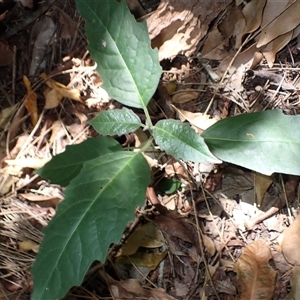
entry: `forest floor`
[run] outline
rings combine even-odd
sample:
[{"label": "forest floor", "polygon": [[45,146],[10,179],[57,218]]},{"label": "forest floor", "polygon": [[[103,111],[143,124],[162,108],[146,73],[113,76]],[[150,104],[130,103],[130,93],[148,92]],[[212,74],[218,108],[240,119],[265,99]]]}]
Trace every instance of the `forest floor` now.
[{"label": "forest floor", "polygon": [[[157,185],[148,189],[144,207],[137,208],[135,219],[124,231],[121,256],[111,249],[105,264],[94,262],[81,286],[72,289],[64,299],[209,299],[232,300],[239,296],[243,299],[250,299],[240,278],[249,265],[255,272],[248,279],[258,284],[261,275],[270,283],[265,286],[255,285],[256,292],[266,289],[269,296],[261,299],[283,300],[292,289],[291,280],[293,274],[299,273],[293,263],[280,251],[283,237],[292,246],[289,253],[296,252],[300,245],[300,238],[294,234],[299,228],[291,230],[299,208],[298,177],[289,175],[263,176],[244,168],[227,163],[218,166],[179,162],[164,156],[161,160],[165,167],[156,174]],[[88,123],[99,111],[121,105],[111,100],[101,88],[101,78],[97,72],[94,62],[86,50],[87,40],[84,34],[84,23],[77,11],[73,0],[37,3],[31,9],[26,1],[17,2],[0,12],[0,157],[1,161],[0,178],[1,211],[0,222],[0,299],[29,299],[33,286],[30,270],[43,237],[42,230],[55,214],[57,205],[64,199],[63,189],[46,181],[34,174],[34,170],[43,166],[52,156],[62,152],[67,145],[77,144],[97,134]],[[218,68],[222,59],[202,59],[199,50],[190,55],[183,53],[161,61],[163,72],[159,88],[149,106],[151,116],[156,120],[174,115],[179,119],[197,124],[199,113],[207,115],[212,122],[239,114],[280,108],[285,114],[295,115],[300,113],[299,89],[300,83],[298,79],[300,56],[296,39],[291,39],[282,50],[277,51],[272,69],[264,58],[252,70],[247,70],[233,79],[211,80],[224,75]],[[56,89],[80,90],[80,101],[48,96],[44,77],[51,78]],[[167,192],[158,183],[166,179],[181,186]],[[132,145],[132,134],[116,138],[123,146]],[[27,97],[33,89],[37,96],[37,108],[28,102]],[[159,211],[152,206],[156,201],[164,208]],[[267,266],[268,271],[263,273],[259,260]],[[172,103],[176,108],[169,109],[168,103]],[[211,26],[207,30],[206,37],[212,30]],[[132,255],[132,244],[137,249]],[[294,280],[298,280],[299,275],[294,275]],[[238,265],[239,258],[245,260]]]}]

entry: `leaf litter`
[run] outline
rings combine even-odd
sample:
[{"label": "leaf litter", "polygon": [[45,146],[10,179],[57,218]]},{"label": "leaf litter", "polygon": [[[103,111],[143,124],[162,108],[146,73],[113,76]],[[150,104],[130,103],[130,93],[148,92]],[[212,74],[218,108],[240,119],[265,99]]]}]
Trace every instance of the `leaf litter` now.
[{"label": "leaf litter", "polygon": [[[93,293],[99,297],[145,297],[155,299],[197,299],[201,296],[207,299],[233,299],[238,296],[242,299],[297,299],[299,278],[297,247],[298,218],[293,221],[299,206],[297,191],[299,180],[294,176],[268,178],[265,182],[260,175],[233,165],[210,166],[205,173],[205,166],[181,161],[171,162],[170,157],[153,157],[156,183],[166,178],[181,182],[180,187],[172,194],[156,191],[155,184],[149,193],[147,205],[138,209],[134,223],[125,230],[122,245],[132,243],[133,247],[126,260],[117,262],[118,251],[111,248],[105,268],[96,264],[91,268],[83,285],[70,292],[76,300]],[[101,80],[90,57],[85,51],[85,38],[78,29],[81,25],[71,0],[61,7],[58,1],[42,22],[59,23],[63,30],[55,33],[51,24],[46,41],[36,31],[37,25],[31,25],[34,33],[30,37],[24,28],[17,33],[18,41],[7,39],[0,44],[7,59],[1,61],[1,126],[4,131],[1,135],[1,172],[0,191],[2,195],[1,220],[1,297],[29,299],[32,288],[30,269],[42,237],[41,230],[55,214],[56,204],[62,199],[62,188],[47,183],[32,174],[32,170],[52,155],[63,152],[66,145],[79,143],[96,134],[86,123],[100,110],[115,106],[101,88]],[[153,118],[177,112],[176,118],[193,126],[196,131],[205,129],[217,120],[247,112],[279,108],[286,114],[299,114],[299,82],[298,73],[299,49],[293,39],[299,35],[299,16],[296,12],[300,2],[281,1],[274,6],[274,1],[252,1],[248,3],[220,1],[221,7],[213,6],[194,10],[193,15],[184,1],[160,1],[147,21],[153,45],[159,46],[159,57],[174,60],[161,62],[165,73],[162,79],[168,88],[167,100],[160,96],[151,105]],[[12,49],[14,44],[24,54],[17,63],[27,68],[17,70],[19,79],[29,72],[31,87],[27,84],[27,93],[21,81],[11,80],[10,68],[15,68],[17,62]],[[134,236],[148,224],[154,224],[154,231],[160,232],[159,237],[151,235],[147,245]],[[45,73],[43,79],[53,92],[47,92],[42,82],[33,77],[38,69]],[[24,101],[33,121],[28,119],[26,110],[17,104]],[[19,13],[14,12],[13,19],[26,12],[18,2]],[[267,287],[261,287],[265,275],[270,279]],[[2,22],[7,22],[5,12],[0,12]],[[30,51],[27,51],[26,39],[30,40]],[[59,42],[51,38],[59,33]],[[240,279],[245,276],[252,279],[246,282]],[[37,108],[34,103],[29,106],[30,101],[37,101]],[[167,10],[173,2],[174,10]],[[31,100],[30,95],[36,95],[37,99]],[[197,44],[203,37],[202,46]],[[253,10],[257,17],[251,18]],[[180,51],[188,57],[178,55]]]}]

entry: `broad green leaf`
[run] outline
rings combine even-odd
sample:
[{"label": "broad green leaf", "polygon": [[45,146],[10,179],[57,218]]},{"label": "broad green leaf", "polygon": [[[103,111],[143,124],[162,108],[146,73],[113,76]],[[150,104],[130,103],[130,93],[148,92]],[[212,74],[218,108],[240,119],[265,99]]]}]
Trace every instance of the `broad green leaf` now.
[{"label": "broad green leaf", "polygon": [[75,145],[67,146],[64,152],[55,156],[42,168],[36,171],[37,174],[44,178],[50,180],[52,184],[58,184],[62,186],[67,186],[72,179],[76,177],[79,173],[82,167],[83,163],[87,161],[108,153],[119,151],[123,150],[122,149],[121,145],[115,140],[109,137],[100,136],[102,137],[91,138],[79,144]]},{"label": "broad green leaf", "polygon": [[153,128],[153,135],[156,142],[162,150],[178,159],[182,159],[186,161],[221,163],[209,150],[201,136],[197,135],[195,131],[187,124],[181,122],[177,120],[160,120]]},{"label": "broad green leaf", "polygon": [[92,120],[89,123],[100,133],[104,135],[120,135],[136,131],[139,127],[143,125],[140,120],[140,119],[133,111],[126,108],[122,108],[121,110],[117,109],[102,111]]},{"label": "broad green leaf", "polygon": [[271,110],[262,112],[243,114],[238,116],[227,118],[216,123],[203,132],[202,136],[212,152],[215,155],[220,159],[235,164],[254,170],[263,174],[269,175],[274,172],[298,175],[300,175],[300,116],[293,116],[285,115],[279,110]]},{"label": "broad green leaf", "polygon": [[86,34],[89,42],[88,48],[93,58],[97,63],[97,68],[103,80],[103,87],[111,97],[126,105],[138,108],[145,108],[155,91],[157,87],[161,73],[161,68],[159,64],[157,49],[151,49],[150,40],[148,34],[147,26],[145,22],[137,23],[128,8],[125,0],[118,2],[114,0],[106,1],[84,0],[76,0],[77,7],[81,15],[86,21]]},{"label": "broad green leaf", "polygon": [[52,299],[61,299],[72,286],[80,285],[89,267],[94,260],[98,260],[104,262],[110,243],[118,243],[126,225],[134,216],[135,206],[144,204],[146,188],[150,181],[150,168],[141,153],[127,152],[121,152],[107,154],[84,163],[79,175],[71,181],[65,192],[65,199],[59,206],[56,214],[44,231],[45,235],[31,272],[34,280],[34,287],[31,300]]}]

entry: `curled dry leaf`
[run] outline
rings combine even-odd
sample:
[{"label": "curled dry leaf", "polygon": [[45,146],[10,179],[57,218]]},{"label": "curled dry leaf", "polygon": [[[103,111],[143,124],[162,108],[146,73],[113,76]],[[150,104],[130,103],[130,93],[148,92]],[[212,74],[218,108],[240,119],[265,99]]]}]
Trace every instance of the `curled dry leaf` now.
[{"label": "curled dry leaf", "polygon": [[264,299],[265,300],[272,299],[275,286],[276,272],[272,269],[268,263],[272,256],[269,248],[266,243],[262,240],[257,240],[252,243],[245,248],[244,252],[237,262],[234,267],[234,271],[237,273],[239,282],[242,288],[242,292],[240,296],[240,300],[260,300]]},{"label": "curled dry leaf", "polygon": [[37,94],[33,91],[31,87],[31,83],[28,78],[24,75],[23,78],[24,85],[25,85],[27,90],[25,102],[25,106],[28,111],[30,114],[31,118],[31,122],[34,127],[36,125],[38,120],[37,101]]},{"label": "curled dry leaf", "polygon": [[60,103],[63,98],[63,97],[59,92],[58,90],[49,88],[46,88],[46,89],[43,93],[46,100],[45,103],[45,109],[49,109],[56,108]]},{"label": "curled dry leaf", "polygon": [[45,84],[49,87],[44,93],[44,95],[46,99],[45,108],[47,109],[54,108],[58,106],[63,97],[69,98],[76,101],[82,102],[80,96],[80,92],[76,89],[72,89],[52,79],[47,77],[46,73],[41,73],[40,77],[45,80]]}]

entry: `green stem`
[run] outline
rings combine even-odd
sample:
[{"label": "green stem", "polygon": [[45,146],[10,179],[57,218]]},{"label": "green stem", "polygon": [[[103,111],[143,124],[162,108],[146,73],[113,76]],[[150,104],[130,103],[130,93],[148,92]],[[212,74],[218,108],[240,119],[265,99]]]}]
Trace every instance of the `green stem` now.
[{"label": "green stem", "polygon": [[151,118],[149,114],[149,112],[146,106],[143,105],[143,109],[146,117],[146,120],[148,124],[145,125],[148,125],[149,129],[151,130],[153,126]]},{"label": "green stem", "polygon": [[147,139],[147,141],[140,150],[140,152],[145,152],[147,149],[148,151],[148,149],[152,143],[153,142],[153,138],[151,136],[148,141]]}]

